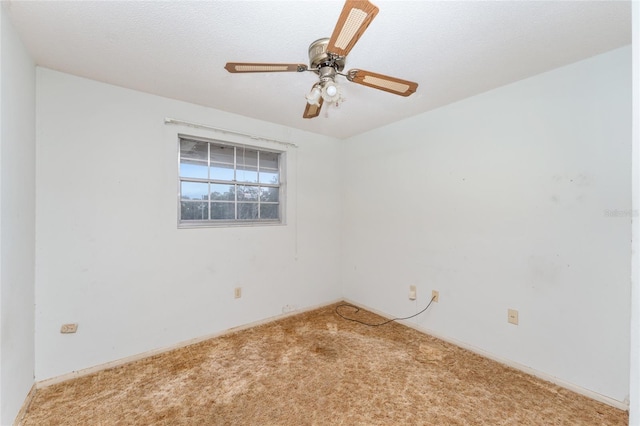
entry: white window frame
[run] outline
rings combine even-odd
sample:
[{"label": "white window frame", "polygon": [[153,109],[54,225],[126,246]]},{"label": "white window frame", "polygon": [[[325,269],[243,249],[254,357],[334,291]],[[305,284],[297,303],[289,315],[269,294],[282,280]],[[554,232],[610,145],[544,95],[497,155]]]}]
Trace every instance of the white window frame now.
[{"label": "white window frame", "polygon": [[[235,226],[285,225],[285,175],[286,151],[278,150],[217,139],[212,139],[179,133],[177,145],[177,174],[178,178],[177,211],[177,218],[178,228],[226,227]],[[235,219],[210,219],[212,201],[211,196],[212,190],[208,190],[206,202],[209,208],[208,218],[204,220],[182,220],[182,202],[194,202],[182,199],[182,186],[182,182],[205,183],[209,185],[222,184],[234,186],[234,201],[227,201],[234,206]],[[259,192],[263,188],[278,188],[277,219],[238,219],[238,206],[247,202],[238,199],[238,186],[257,187]],[[181,175],[181,162],[182,158],[181,145],[182,140],[187,140],[202,143],[207,143],[208,150],[207,155],[207,178],[186,177]],[[210,176],[211,164],[211,146],[218,147],[233,148],[234,155],[233,164],[233,179],[229,180],[223,179],[215,179]],[[236,180],[239,163],[238,150],[246,150],[258,151],[257,169],[258,177],[257,182],[240,181]],[[261,153],[276,154],[278,159],[278,184],[260,182],[259,175],[261,169],[259,159]],[[256,202],[250,202],[256,205],[259,213],[261,204],[276,204],[272,202],[262,202],[259,196]]]}]

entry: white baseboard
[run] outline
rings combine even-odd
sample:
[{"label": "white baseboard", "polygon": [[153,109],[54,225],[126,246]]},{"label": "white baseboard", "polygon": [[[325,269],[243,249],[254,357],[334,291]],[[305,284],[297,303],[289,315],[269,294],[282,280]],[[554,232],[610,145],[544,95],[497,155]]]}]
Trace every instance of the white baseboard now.
[{"label": "white baseboard", "polygon": [[[520,364],[511,360],[500,357],[466,343],[442,335],[429,329],[407,321],[396,321],[399,323],[423,333],[427,334],[484,357],[495,361],[507,366],[552,383],[592,399],[622,410],[629,411],[629,401],[620,401],[606,396],[563,380],[551,375]],[[394,318],[385,313],[358,303],[345,299],[345,302],[352,304],[388,319]]]},{"label": "white baseboard", "polygon": [[204,341],[246,329],[276,321],[291,316],[325,307],[342,301],[344,299],[338,299],[333,301],[321,304],[298,309],[271,317],[228,329],[224,331],[195,338],[166,347],[160,348],[129,356],[102,364],[75,371],[40,381],[35,383],[35,387],[39,389],[98,372],[116,367],[156,355],[178,349]]}]

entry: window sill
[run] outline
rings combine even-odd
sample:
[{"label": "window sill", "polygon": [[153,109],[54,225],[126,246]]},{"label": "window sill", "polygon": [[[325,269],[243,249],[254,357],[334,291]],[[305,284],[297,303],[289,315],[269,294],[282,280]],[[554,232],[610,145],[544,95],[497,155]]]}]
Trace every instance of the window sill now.
[{"label": "window sill", "polygon": [[178,223],[178,229],[187,229],[210,228],[220,228],[243,227],[252,227],[275,226],[282,226],[287,224],[282,221],[276,220],[272,221],[259,221],[261,222],[250,221],[244,222],[238,221],[200,222]]}]

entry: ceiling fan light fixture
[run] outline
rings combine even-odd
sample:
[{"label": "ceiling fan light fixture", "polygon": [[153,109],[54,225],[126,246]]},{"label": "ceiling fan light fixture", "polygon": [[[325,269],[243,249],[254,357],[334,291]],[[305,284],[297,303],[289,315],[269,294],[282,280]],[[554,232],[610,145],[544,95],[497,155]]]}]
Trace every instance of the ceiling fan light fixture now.
[{"label": "ceiling fan light fixture", "polygon": [[305,96],[308,104],[313,105],[319,106],[319,101],[322,95],[322,92],[318,85],[315,85],[310,92],[310,93]]},{"label": "ceiling fan light fixture", "polygon": [[324,101],[328,103],[336,104],[342,100],[340,87],[333,81],[324,81],[322,85],[321,95]]},{"label": "ceiling fan light fixture", "polygon": [[331,84],[332,85],[327,85],[326,90],[326,95],[329,95],[327,96],[332,97],[336,95],[337,93],[337,88],[335,85]]}]

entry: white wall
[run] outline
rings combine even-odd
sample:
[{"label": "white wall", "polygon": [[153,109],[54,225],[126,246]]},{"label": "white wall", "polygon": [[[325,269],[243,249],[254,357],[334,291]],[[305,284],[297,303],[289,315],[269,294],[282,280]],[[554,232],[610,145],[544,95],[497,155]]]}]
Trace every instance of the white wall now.
[{"label": "white wall", "polygon": [[[620,402],[629,396],[631,145],[631,47],[626,47],[476,96],[347,140],[344,158],[343,213],[343,277],[346,297],[388,314],[402,316],[415,313],[429,301],[432,288],[440,291],[440,302],[412,321],[415,325],[482,351]],[[507,308],[519,309],[520,326],[507,324]],[[410,284],[418,285],[418,303],[407,300]],[[422,96],[429,96],[429,83],[421,84]]]},{"label": "white wall", "polygon": [[[640,245],[639,241],[640,235],[640,229],[639,216],[634,214],[632,224],[632,269],[631,326],[630,341],[631,345],[630,356],[630,396],[629,425],[640,425]],[[632,165],[633,177],[632,181],[633,191],[632,197],[633,209],[636,212],[640,211],[640,2],[632,2],[632,24],[633,33],[632,37],[633,83],[633,150]]]},{"label": "white wall", "polygon": [[12,423],[34,381],[34,285],[35,241],[35,66],[16,34],[2,6],[0,6],[1,45],[0,50],[0,129],[0,324],[0,424],[7,425]]},{"label": "white wall", "polygon": [[[38,67],[37,74],[36,379],[41,380],[196,338],[281,314],[285,305],[303,308],[333,301],[340,297],[340,243],[339,144],[337,140],[231,114],[99,83]],[[191,128],[164,124],[165,116],[230,129],[298,144],[298,148],[287,148],[287,224],[283,226],[177,229],[177,133],[234,140],[233,136]],[[78,322],[77,334],[59,334],[61,323]],[[238,139],[249,144],[277,148],[284,147],[254,140]],[[242,299],[233,299],[235,286],[243,286]]]}]

